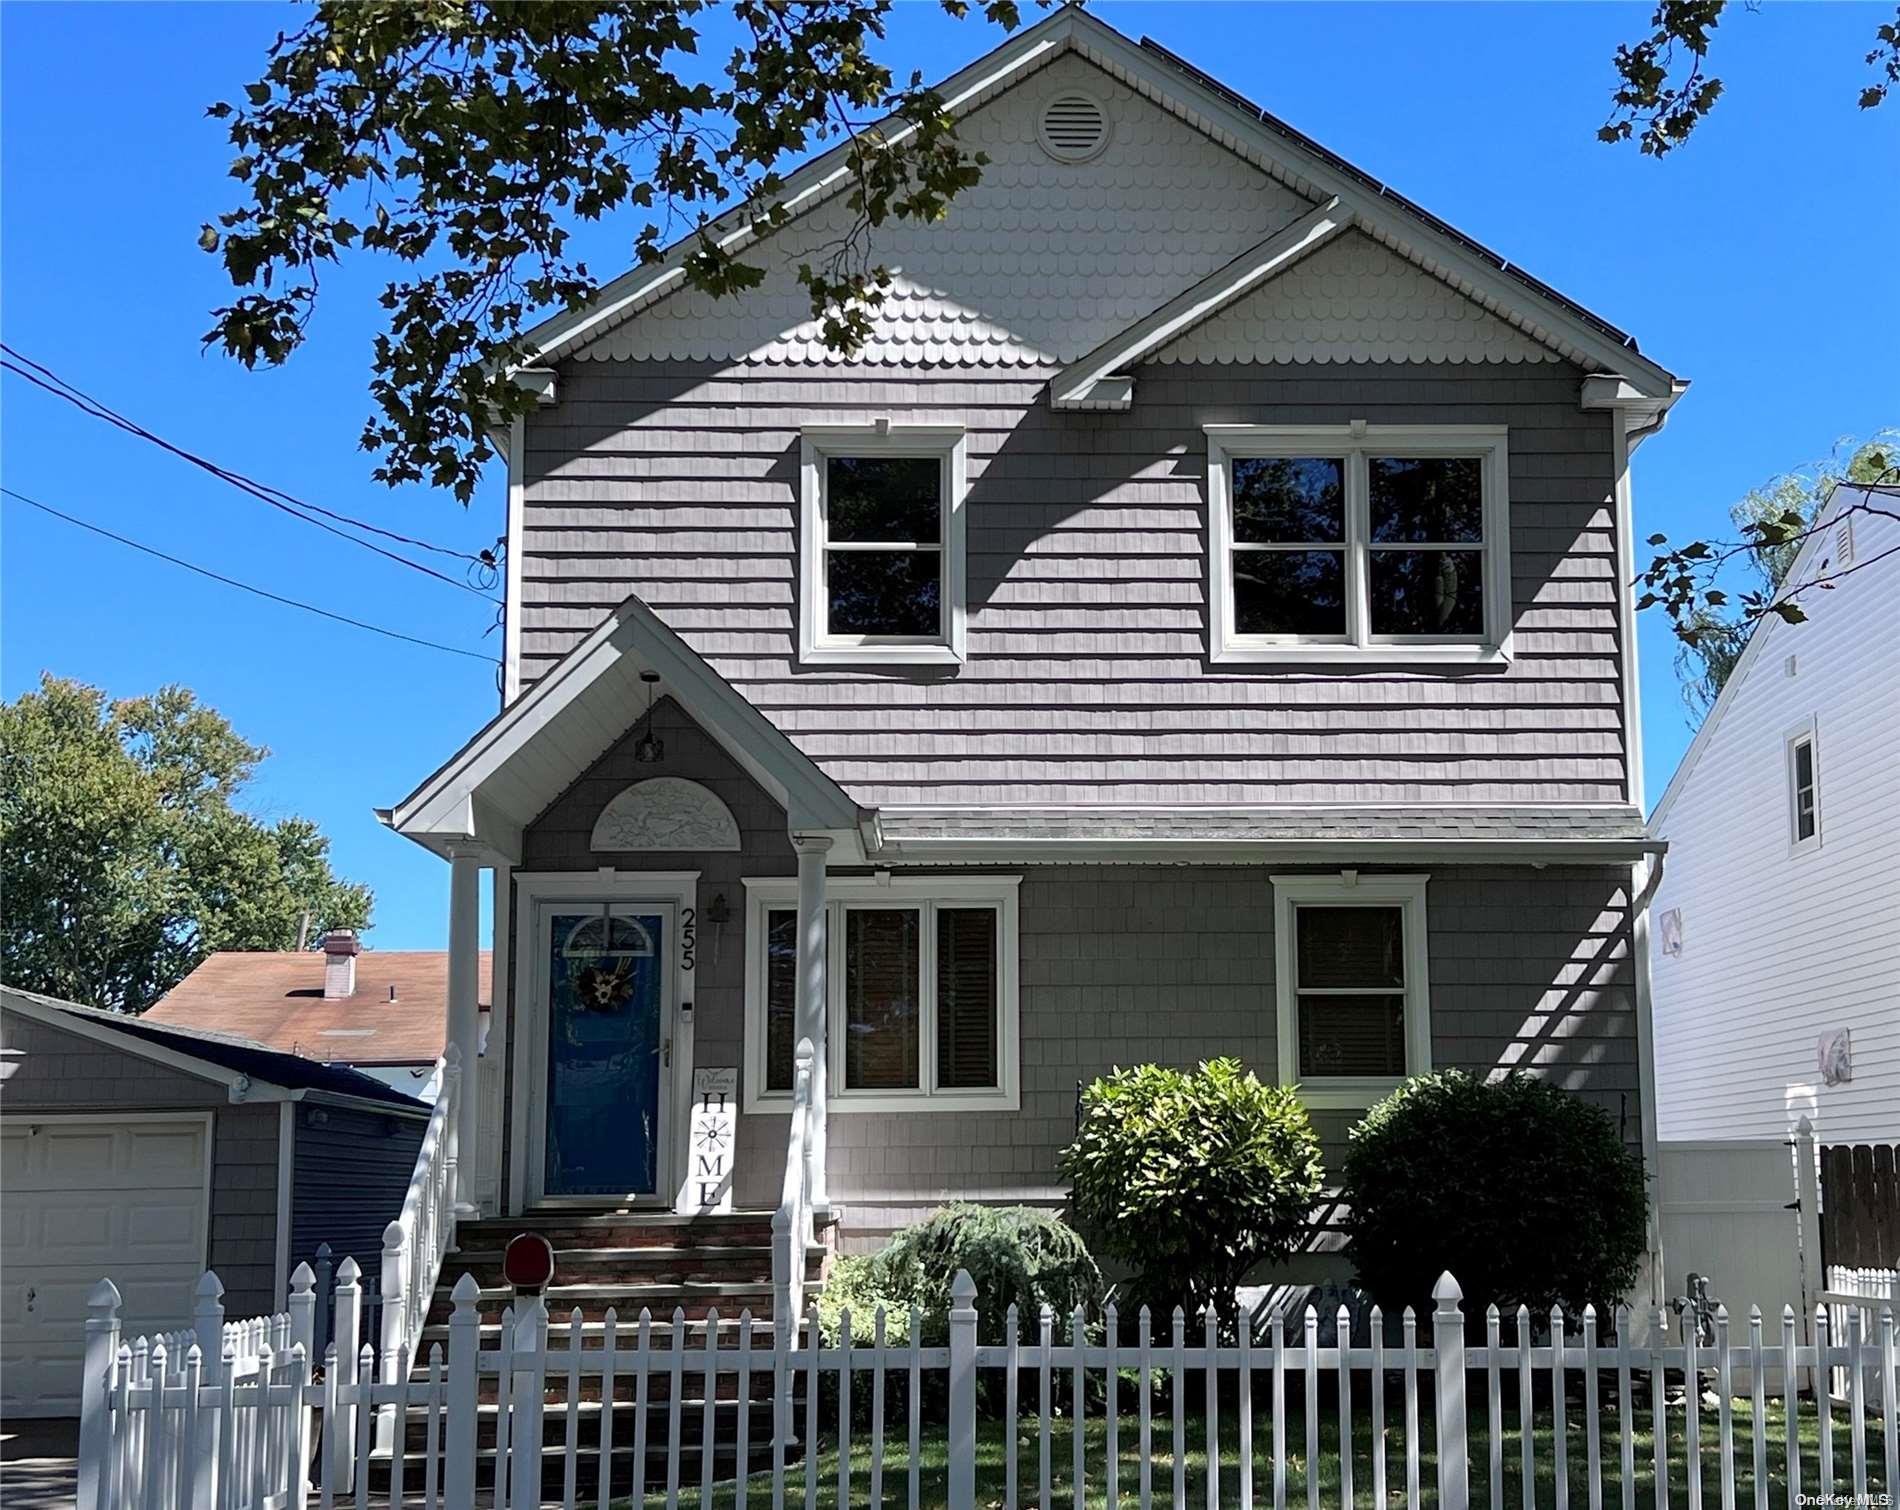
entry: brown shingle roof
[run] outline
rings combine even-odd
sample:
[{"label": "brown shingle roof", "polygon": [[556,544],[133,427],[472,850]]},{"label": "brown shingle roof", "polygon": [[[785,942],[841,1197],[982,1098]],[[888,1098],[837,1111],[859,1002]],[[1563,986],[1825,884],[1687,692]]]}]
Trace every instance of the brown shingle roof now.
[{"label": "brown shingle roof", "polygon": [[[429,1064],[440,1058],[445,1044],[448,958],[446,951],[384,951],[365,949],[356,958],[356,991],[349,998],[331,1001],[323,997],[325,959],[321,951],[215,952],[143,1015],[143,1021],[235,1035],[310,1059],[355,1064]],[[477,990],[484,1011],[492,1001],[490,952],[481,952]]]}]

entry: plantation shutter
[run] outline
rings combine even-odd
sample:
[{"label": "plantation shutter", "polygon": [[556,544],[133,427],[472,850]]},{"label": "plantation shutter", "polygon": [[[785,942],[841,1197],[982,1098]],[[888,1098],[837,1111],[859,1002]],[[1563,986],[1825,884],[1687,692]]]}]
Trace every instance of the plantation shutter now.
[{"label": "plantation shutter", "polygon": [[997,1003],[997,912],[992,908],[943,908],[937,911],[937,1080],[942,1089],[992,1089],[998,1084]]},{"label": "plantation shutter", "polygon": [[790,1092],[794,1087],[797,1022],[796,986],[797,970],[797,911],[775,908],[767,913],[766,968],[766,1090]]},{"label": "plantation shutter", "polygon": [[853,908],[846,913],[845,1006],[845,1080],[847,1089],[921,1089],[921,933],[919,912],[914,908],[890,909]]}]

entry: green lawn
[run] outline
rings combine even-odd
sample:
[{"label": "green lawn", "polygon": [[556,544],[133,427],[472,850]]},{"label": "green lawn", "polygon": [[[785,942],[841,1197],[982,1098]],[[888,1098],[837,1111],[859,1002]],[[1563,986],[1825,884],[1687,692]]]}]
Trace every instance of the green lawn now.
[{"label": "green lawn", "polygon": [[[1005,1505],[1007,1435],[1003,1422],[986,1422],[978,1428],[977,1501],[982,1507]],[[786,1503],[807,1510],[834,1510],[840,1504],[836,1442],[828,1439],[818,1460],[818,1495],[806,1504],[803,1463],[787,1469]],[[1742,1510],[1753,1508],[1753,1413],[1748,1401],[1735,1401],[1735,1493]],[[925,1507],[946,1504],[946,1451],[941,1429],[926,1433],[920,1454],[920,1496]],[[1772,1402],[1766,1413],[1770,1510],[1787,1506],[1784,1413]],[[1107,1433],[1101,1420],[1086,1422],[1085,1499],[1090,1507],[1106,1506]],[[1321,1430],[1318,1472],[1322,1508],[1340,1510],[1340,1464],[1335,1416],[1329,1410]],[[1200,1510],[1207,1504],[1204,1420],[1186,1421],[1186,1504]],[[1287,1505],[1302,1510],[1307,1501],[1305,1425],[1297,1410],[1289,1410]],[[1018,1427],[1018,1505],[1035,1506],[1039,1483],[1039,1437],[1033,1418]],[[1721,1506],[1716,1412],[1705,1405],[1701,1419],[1703,1503],[1714,1510]],[[1569,1503],[1580,1510],[1588,1505],[1586,1439],[1574,1407],[1567,1435]],[[1547,1425],[1535,1430],[1532,1447],[1536,1506],[1555,1510],[1553,1434]],[[1072,1503],[1070,1424],[1061,1421],[1051,1432],[1052,1502],[1067,1509]],[[1510,1425],[1508,1408],[1502,1438],[1502,1505],[1522,1510],[1521,1435]],[[1647,1508],[1656,1505],[1653,1450],[1647,1410],[1636,1412],[1636,1501]],[[1670,1414],[1668,1503],[1677,1510],[1687,1508],[1683,1413],[1676,1409]],[[1606,1510],[1619,1510],[1623,1496],[1614,1410],[1604,1415],[1602,1497]],[[1155,1422],[1153,1492],[1157,1504],[1173,1503],[1172,1420]],[[1138,1503],[1137,1425],[1124,1418],[1120,1430],[1119,1501],[1134,1510]],[[1237,1422],[1224,1418],[1220,1457],[1220,1503],[1238,1506],[1240,1493]],[[1479,1419],[1470,1440],[1472,1507],[1487,1510],[1490,1503],[1488,1431]],[[1256,1413],[1254,1502],[1265,1510],[1272,1505],[1271,1425]],[[1354,1504],[1374,1509],[1370,1434],[1362,1414],[1354,1443]],[[1819,1490],[1818,1426],[1810,1403],[1799,1417],[1803,1492]],[[1405,1505],[1403,1415],[1389,1429],[1387,1504]],[[883,1494],[887,1507],[907,1502],[908,1455],[900,1444],[885,1455]],[[861,1432],[852,1442],[850,1504],[869,1506],[871,1458]],[[1849,1493],[1853,1484],[1846,1411],[1834,1411],[1835,1490]],[[1884,1487],[1881,1423],[1869,1417],[1866,1441],[1870,1489],[1878,1494]],[[1421,1492],[1425,1504],[1437,1504],[1431,1423],[1422,1424]],[[680,1505],[700,1510],[733,1505],[732,1486],[717,1486],[710,1507],[702,1507],[696,1486],[680,1495]],[[754,1475],[747,1492],[751,1506],[769,1503],[769,1475]],[[664,1505],[663,1494],[647,1504]]]}]

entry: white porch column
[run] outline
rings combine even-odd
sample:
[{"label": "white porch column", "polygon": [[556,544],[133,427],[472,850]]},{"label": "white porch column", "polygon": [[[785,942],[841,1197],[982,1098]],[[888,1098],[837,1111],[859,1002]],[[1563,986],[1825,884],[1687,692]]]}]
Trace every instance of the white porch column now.
[{"label": "white porch column", "polygon": [[812,1080],[812,1103],[814,1166],[812,1173],[812,1205],[820,1213],[828,1212],[830,1207],[826,1169],[828,1146],[827,1110],[828,1076],[826,946],[826,858],[833,841],[827,836],[792,835],[792,841],[798,856],[798,1036],[809,1037],[816,1051]]},{"label": "white porch column", "polygon": [[452,848],[448,976],[448,1041],[458,1047],[461,1067],[456,1139],[458,1187],[455,1197],[459,1211],[472,1214],[476,1209],[476,1168],[478,1161],[478,1107],[480,1102],[479,937],[481,851]]}]

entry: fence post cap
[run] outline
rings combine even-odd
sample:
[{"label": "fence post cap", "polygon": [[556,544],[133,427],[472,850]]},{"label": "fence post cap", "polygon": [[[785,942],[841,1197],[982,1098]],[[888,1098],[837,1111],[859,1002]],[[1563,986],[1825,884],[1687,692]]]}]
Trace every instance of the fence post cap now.
[{"label": "fence post cap", "polygon": [[290,1283],[290,1289],[293,1294],[311,1293],[315,1286],[315,1274],[308,1262],[301,1262],[293,1272]]},{"label": "fence post cap", "polygon": [[462,1055],[459,1045],[451,1041],[444,1047],[443,1059],[445,1066],[451,1069],[459,1068]]},{"label": "fence post cap", "polygon": [[88,1295],[88,1309],[95,1313],[106,1314],[117,1312],[121,1303],[121,1295],[115,1284],[108,1278],[102,1278]]},{"label": "fence post cap", "polygon": [[1803,1114],[1797,1122],[1797,1131],[1804,1136],[1812,1136],[1814,1129],[1814,1125],[1811,1119],[1807,1114]]},{"label": "fence post cap", "polygon": [[459,1310],[465,1306],[472,1308],[480,1293],[480,1286],[471,1273],[465,1271],[452,1288],[451,1295]]},{"label": "fence post cap", "polygon": [[340,1286],[354,1286],[360,1278],[361,1268],[353,1256],[346,1256],[337,1269],[336,1274]]},{"label": "fence post cap", "polygon": [[329,1258],[334,1254],[330,1244],[326,1242],[320,1242],[315,1251],[315,1256],[319,1261]]},{"label": "fence post cap", "polygon": [[1455,1309],[1462,1300],[1463,1291],[1451,1273],[1447,1270],[1441,1274],[1432,1291],[1432,1297],[1438,1304],[1440,1309]]},{"label": "fence post cap", "polygon": [[224,1286],[214,1271],[206,1270],[195,1287],[194,1293],[199,1300],[213,1300],[220,1299],[224,1292]]},{"label": "fence post cap", "polygon": [[959,1268],[954,1277],[951,1288],[951,1296],[960,1308],[968,1308],[976,1297],[977,1287],[967,1269]]},{"label": "fence post cap", "polygon": [[393,1250],[400,1250],[405,1244],[406,1233],[401,1222],[397,1220],[389,1223],[383,1231],[383,1251],[387,1253]]},{"label": "fence post cap", "polygon": [[812,1040],[808,1035],[800,1039],[795,1051],[795,1064],[801,1067],[810,1067],[816,1064],[816,1051]]}]

